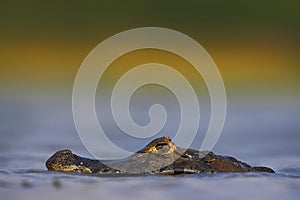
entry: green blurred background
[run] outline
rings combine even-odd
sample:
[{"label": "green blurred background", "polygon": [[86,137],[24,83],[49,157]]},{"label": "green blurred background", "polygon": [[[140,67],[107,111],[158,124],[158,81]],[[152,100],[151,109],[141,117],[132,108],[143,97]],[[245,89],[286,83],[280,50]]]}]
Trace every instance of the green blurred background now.
[{"label": "green blurred background", "polygon": [[71,96],[74,79],[82,61],[93,48],[108,37],[131,28],[150,26],[170,28],[186,34],[198,41],[208,52],[216,63],[223,77],[228,94],[242,96],[269,96],[287,100],[299,97],[300,57],[300,1],[256,1],[218,1],[214,0],[166,1],[145,1],[141,0],[133,1],[95,1],[73,1],[69,0],[35,1],[31,0],[23,1],[8,1],[2,0],[0,4],[0,88],[2,97],[8,97],[12,95],[44,94],[58,95],[63,93]]}]

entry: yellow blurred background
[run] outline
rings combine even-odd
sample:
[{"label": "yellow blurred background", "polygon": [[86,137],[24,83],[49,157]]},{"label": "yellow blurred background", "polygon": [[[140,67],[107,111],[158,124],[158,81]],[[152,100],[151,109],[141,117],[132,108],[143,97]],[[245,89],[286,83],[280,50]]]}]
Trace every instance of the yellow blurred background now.
[{"label": "yellow blurred background", "polygon": [[199,42],[211,56],[217,65],[223,77],[226,89],[229,93],[259,95],[299,96],[300,70],[300,14],[299,10],[300,5],[299,1],[274,1],[270,2],[252,1],[243,2],[237,1],[89,1],[51,1],[45,2],[29,0],[31,1],[2,1],[0,8],[0,90],[6,95],[26,92],[47,93],[51,92],[56,94],[63,93],[71,94],[74,80],[81,63],[90,51],[103,40],[117,33],[133,28],[149,26],[162,27],[173,29],[188,35]]}]

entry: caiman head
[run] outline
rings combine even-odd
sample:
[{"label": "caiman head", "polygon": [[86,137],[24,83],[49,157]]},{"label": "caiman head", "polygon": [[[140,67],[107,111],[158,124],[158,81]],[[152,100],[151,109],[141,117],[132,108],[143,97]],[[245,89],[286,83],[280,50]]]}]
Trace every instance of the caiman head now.
[{"label": "caiman head", "polygon": [[[119,171],[113,168],[120,169],[125,169],[122,171],[129,171],[133,169],[136,171],[147,171],[147,167],[155,166],[155,168],[160,168],[161,166],[165,166],[165,163],[170,164],[173,160],[173,154],[176,149],[176,147],[169,137],[162,137],[153,140],[142,149],[126,159],[112,162],[109,167],[100,160],[93,160],[86,158],[81,157],[74,154],[69,150],[61,150],[52,155],[46,162],[46,166],[49,171],[68,172],[78,172],[93,173],[99,171],[104,172],[109,171],[107,172]],[[143,162],[145,164],[142,166]]]}]

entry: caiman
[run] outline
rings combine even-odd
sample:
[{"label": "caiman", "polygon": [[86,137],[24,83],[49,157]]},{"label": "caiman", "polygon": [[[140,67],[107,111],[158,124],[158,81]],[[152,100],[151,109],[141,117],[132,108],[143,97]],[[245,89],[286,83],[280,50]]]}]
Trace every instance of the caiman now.
[{"label": "caiman", "polygon": [[223,172],[227,172],[231,173],[236,172],[240,173],[243,172],[264,172],[275,173],[271,168],[259,166],[257,167],[253,167],[248,164],[229,156],[225,156],[217,155],[209,151],[199,151],[192,149],[184,149],[176,146],[169,137],[161,137],[154,140],[147,145],[142,149],[134,153],[125,159],[115,160],[98,160],[81,157],[75,154],[73,154],[71,150],[60,150],[50,157],[46,162],[46,166],[49,171],[66,172],[93,173],[103,174],[114,173],[129,173],[152,174],[164,174],[168,175],[185,174],[219,173]]}]

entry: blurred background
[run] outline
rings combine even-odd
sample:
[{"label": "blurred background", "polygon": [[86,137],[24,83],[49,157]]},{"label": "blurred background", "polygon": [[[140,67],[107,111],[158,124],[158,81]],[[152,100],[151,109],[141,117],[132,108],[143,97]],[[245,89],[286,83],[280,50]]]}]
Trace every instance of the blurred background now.
[{"label": "blurred background", "polygon": [[199,1],[193,0],[185,2],[177,1],[132,1],[128,2],[118,1],[60,1],[42,2],[29,0],[25,2],[21,1],[1,1],[0,14],[1,29],[0,38],[1,91],[11,94],[34,92],[44,92],[49,93],[70,92],[77,71],[81,63],[86,56],[95,46],[108,37],[128,29],[147,26],[153,26],[169,28],[185,33],[199,42],[209,53],[216,63],[224,79],[228,92],[238,90],[243,93],[266,94],[275,94],[293,95],[297,92],[299,77],[300,26],[299,21],[300,16],[299,9],[300,3],[296,1],[273,1],[272,3],[256,1],[247,2],[231,1]]},{"label": "blurred background", "polygon": [[[19,155],[34,156],[36,153],[39,158],[35,164],[39,168],[44,168],[42,160],[57,149],[70,147],[86,155],[76,132],[72,116],[72,89],[76,74],[83,60],[94,47],[107,38],[122,31],[134,28],[150,26],[174,29],[188,35],[200,43],[211,56],[219,68],[225,84],[228,98],[228,114],[223,133],[215,149],[218,152],[233,154],[251,161],[260,161],[251,157],[263,152],[263,156],[282,153],[282,157],[290,153],[299,156],[300,148],[298,144],[299,139],[300,99],[300,11],[300,2],[292,0],[284,1],[200,1],[196,0],[184,1],[113,1],[56,1],[9,1],[3,0],[0,4],[0,116],[1,152],[19,152]],[[274,166],[283,167],[276,162],[269,161]],[[16,167],[23,166],[23,163],[14,163]],[[43,153],[35,151],[38,149],[44,149]],[[283,147],[288,151],[282,152]]]}]

